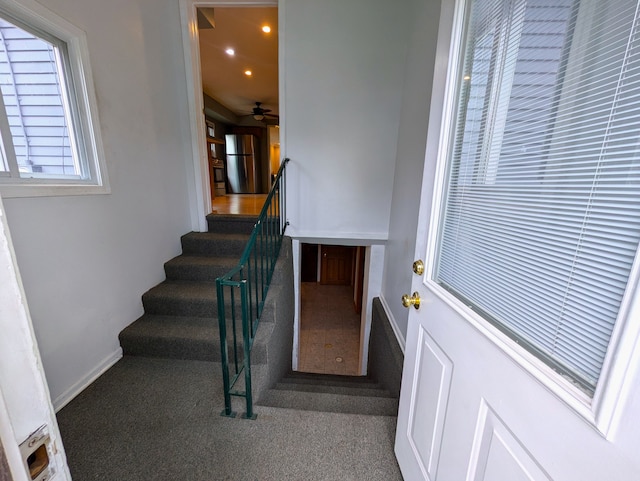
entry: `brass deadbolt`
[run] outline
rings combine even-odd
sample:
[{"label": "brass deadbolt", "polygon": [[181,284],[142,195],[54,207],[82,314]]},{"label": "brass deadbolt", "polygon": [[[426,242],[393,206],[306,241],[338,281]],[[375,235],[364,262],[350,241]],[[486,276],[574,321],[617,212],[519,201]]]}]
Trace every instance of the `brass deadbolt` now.
[{"label": "brass deadbolt", "polygon": [[422,275],[424,272],[424,264],[422,260],[416,260],[413,264],[413,272],[418,275]]},{"label": "brass deadbolt", "polygon": [[421,300],[420,297],[419,293],[416,291],[410,296],[406,294],[402,296],[402,305],[406,308],[410,308],[408,307],[413,306],[416,310],[419,309]]}]

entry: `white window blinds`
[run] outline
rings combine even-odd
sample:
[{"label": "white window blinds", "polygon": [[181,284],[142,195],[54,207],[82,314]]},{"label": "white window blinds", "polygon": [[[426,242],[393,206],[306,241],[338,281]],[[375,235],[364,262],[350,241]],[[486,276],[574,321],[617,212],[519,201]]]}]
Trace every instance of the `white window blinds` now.
[{"label": "white window blinds", "polygon": [[455,130],[450,154],[446,196],[440,233],[435,280],[544,361],[592,394],[595,389],[640,239],[640,48],[638,2],[627,0],[472,0],[467,29]]}]

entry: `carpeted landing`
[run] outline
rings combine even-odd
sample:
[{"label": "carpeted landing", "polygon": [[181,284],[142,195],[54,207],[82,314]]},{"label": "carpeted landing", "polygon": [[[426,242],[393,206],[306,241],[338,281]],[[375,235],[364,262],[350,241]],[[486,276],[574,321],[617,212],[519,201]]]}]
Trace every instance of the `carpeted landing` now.
[{"label": "carpeted landing", "polygon": [[332,480],[349,481],[402,480],[393,452],[393,447],[396,418],[392,416],[334,413],[257,406],[258,419],[254,421],[224,418],[219,415],[223,405],[220,389],[221,377],[219,363],[126,356],[58,413],[58,420],[72,476],[75,481],[132,481],[153,479],[159,481],[261,481]]}]

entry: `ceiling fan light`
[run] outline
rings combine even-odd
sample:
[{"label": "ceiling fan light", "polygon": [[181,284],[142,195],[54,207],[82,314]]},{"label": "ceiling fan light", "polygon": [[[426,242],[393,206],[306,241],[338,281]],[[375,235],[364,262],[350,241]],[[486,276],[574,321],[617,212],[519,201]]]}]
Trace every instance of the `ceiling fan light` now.
[{"label": "ceiling fan light", "polygon": [[264,119],[264,115],[260,114],[255,114],[254,113],[253,118],[256,120],[260,121]]}]

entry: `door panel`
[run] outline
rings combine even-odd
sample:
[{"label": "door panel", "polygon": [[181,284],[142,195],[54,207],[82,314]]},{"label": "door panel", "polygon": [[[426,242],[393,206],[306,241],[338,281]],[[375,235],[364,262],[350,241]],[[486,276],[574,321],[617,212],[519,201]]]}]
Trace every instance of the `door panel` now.
[{"label": "door panel", "polygon": [[449,394],[453,365],[451,361],[422,327],[418,327],[417,338],[417,349],[414,366],[415,377],[413,382],[407,379],[406,385],[411,385],[410,399],[410,407],[408,411],[402,413],[403,418],[399,420],[399,425],[407,427],[406,433],[398,438],[402,443],[395,448],[399,456],[408,451],[417,459],[417,466],[421,477],[428,479],[435,479]]},{"label": "door panel", "polygon": [[326,285],[351,285],[352,281],[352,267],[354,247],[344,246],[322,245],[321,250],[322,259],[321,262],[321,268],[320,283]]},{"label": "door panel", "polygon": [[550,479],[547,475],[487,403],[482,399],[468,476],[468,481],[546,481]]}]

